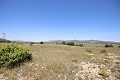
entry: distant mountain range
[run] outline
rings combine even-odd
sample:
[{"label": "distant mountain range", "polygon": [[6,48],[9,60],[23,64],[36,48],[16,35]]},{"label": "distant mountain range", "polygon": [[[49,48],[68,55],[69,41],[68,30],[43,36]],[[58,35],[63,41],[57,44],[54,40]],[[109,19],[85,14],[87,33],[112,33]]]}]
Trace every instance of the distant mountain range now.
[{"label": "distant mountain range", "polygon": [[[109,41],[105,41],[95,40],[52,40],[50,41],[45,41],[45,43],[54,44],[58,43],[62,43],[64,41],[65,42],[69,42],[82,43],[90,43],[103,44],[120,44],[120,42]],[[11,43],[11,41],[6,39],[0,38],[0,41],[5,41],[6,42],[10,41]],[[16,40],[14,41],[12,42],[25,42],[27,41],[18,40]],[[28,42],[30,42],[29,40]],[[43,40],[43,42],[44,42],[44,41]]]},{"label": "distant mountain range", "polygon": [[120,42],[109,41],[105,41],[95,40],[52,40],[50,41],[45,42],[48,43],[60,43],[64,41],[66,42],[70,42],[81,43],[90,43],[103,44],[120,44]]}]

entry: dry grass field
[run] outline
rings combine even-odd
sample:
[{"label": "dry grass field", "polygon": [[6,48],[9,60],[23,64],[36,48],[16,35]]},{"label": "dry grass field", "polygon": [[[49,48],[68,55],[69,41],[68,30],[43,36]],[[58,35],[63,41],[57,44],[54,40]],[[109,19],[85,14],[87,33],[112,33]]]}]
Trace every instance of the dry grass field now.
[{"label": "dry grass field", "polygon": [[[120,78],[120,48],[117,47],[119,45],[113,45],[116,47],[111,48],[105,48],[103,44],[85,44],[88,45],[84,47],[74,46],[61,45],[51,44],[33,44],[33,46],[31,46],[28,44],[20,44],[18,45],[27,48],[31,51],[33,56],[33,60],[31,62],[25,63],[19,67],[18,67],[11,69],[1,68],[0,71],[0,80],[119,80]],[[5,44],[1,43],[0,46],[6,45],[8,44]]]}]

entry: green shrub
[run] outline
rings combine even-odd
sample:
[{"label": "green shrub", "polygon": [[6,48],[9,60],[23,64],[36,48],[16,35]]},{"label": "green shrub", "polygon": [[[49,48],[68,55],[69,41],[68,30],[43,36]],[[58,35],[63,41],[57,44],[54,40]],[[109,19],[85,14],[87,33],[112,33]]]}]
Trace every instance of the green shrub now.
[{"label": "green shrub", "polygon": [[111,44],[105,44],[105,46],[106,48],[111,47],[113,47],[113,45]]},{"label": "green shrub", "polygon": [[65,45],[66,43],[67,42],[63,41],[62,44]]},{"label": "green shrub", "polygon": [[42,42],[41,40],[40,44],[44,44],[43,40]]},{"label": "green shrub", "polygon": [[109,47],[113,47],[112,43],[111,45],[110,43]]},{"label": "green shrub", "polygon": [[74,42],[68,42],[67,45],[74,46]]},{"label": "green shrub", "polygon": [[0,47],[0,67],[15,68],[13,67],[17,66],[26,61],[32,60],[32,54],[29,50],[22,47],[19,47],[15,44],[10,44],[12,45],[8,45],[6,46]]},{"label": "green shrub", "polygon": [[79,44],[80,47],[84,47],[84,44]]}]

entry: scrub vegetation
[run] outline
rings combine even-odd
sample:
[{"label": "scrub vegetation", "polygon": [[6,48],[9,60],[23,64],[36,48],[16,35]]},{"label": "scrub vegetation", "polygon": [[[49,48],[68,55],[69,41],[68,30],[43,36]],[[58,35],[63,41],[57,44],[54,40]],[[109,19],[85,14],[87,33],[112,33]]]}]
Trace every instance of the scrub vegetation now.
[{"label": "scrub vegetation", "polygon": [[[120,78],[120,48],[118,48],[119,44],[113,44],[114,47],[111,47],[105,48],[105,44],[98,44],[92,43],[94,44],[86,43],[84,47],[77,46],[73,46],[60,44],[32,44],[32,46],[28,43],[19,44],[19,43],[16,45],[10,45],[10,43],[0,43],[1,48],[0,49],[0,67],[1,65],[0,72],[0,80],[119,80]],[[18,66],[20,62],[21,66]],[[6,67],[10,67],[11,68],[6,68]],[[4,56],[4,60],[3,58]]]}]

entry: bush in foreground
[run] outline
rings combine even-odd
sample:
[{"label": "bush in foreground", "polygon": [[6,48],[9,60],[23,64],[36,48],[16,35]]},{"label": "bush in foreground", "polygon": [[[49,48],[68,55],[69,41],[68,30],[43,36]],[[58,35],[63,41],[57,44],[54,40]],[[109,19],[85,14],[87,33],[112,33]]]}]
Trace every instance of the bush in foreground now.
[{"label": "bush in foreground", "polygon": [[20,67],[20,64],[27,61],[32,60],[32,54],[29,50],[22,47],[19,47],[15,44],[10,44],[12,45],[8,45],[6,46],[0,47],[0,67],[14,68],[14,67],[19,65]]}]

